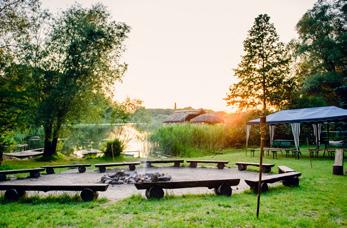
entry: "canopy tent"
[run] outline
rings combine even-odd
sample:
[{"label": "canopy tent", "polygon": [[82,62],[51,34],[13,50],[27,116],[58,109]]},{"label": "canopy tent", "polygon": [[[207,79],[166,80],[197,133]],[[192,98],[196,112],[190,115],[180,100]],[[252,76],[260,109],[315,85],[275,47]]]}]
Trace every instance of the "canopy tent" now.
[{"label": "canopy tent", "polygon": [[[291,124],[292,131],[295,145],[296,149],[299,149],[300,123],[312,123],[317,145],[319,145],[320,141],[320,137],[321,127],[322,123],[327,122],[347,121],[347,110],[333,106],[327,106],[325,107],[306,108],[300,109],[284,110],[271,114],[266,117],[266,123],[271,126],[269,127],[270,135],[270,145],[272,145],[274,134],[274,129],[273,125],[284,123],[288,123]],[[260,118],[249,121],[247,124],[249,126],[260,123]],[[248,142],[250,127],[247,127],[246,137],[246,142]]]}]

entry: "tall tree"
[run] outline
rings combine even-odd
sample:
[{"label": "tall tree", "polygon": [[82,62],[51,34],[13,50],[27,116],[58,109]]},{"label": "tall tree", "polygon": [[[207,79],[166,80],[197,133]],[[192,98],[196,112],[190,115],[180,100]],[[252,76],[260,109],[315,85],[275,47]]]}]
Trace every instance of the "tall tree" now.
[{"label": "tall tree", "polygon": [[231,85],[227,96],[225,99],[228,105],[236,106],[242,109],[253,108],[259,108],[263,104],[265,108],[270,105],[273,108],[277,108],[289,101],[286,96],[286,87],[291,84],[287,82],[288,78],[287,77],[289,70],[289,58],[287,55],[287,51],[283,43],[280,42],[274,26],[270,21],[270,17],[265,14],[261,14],[255,19],[255,23],[249,31],[246,39],[243,44],[244,48],[244,53],[241,61],[237,68],[234,70],[235,74],[239,81],[235,84]]},{"label": "tall tree", "polygon": [[36,83],[34,87],[37,91],[39,103],[38,108],[38,122],[43,125],[45,134],[44,145],[44,156],[50,156],[56,153],[56,148],[60,131],[63,124],[67,124],[79,118],[87,111],[88,103],[92,100],[94,96],[102,95],[110,90],[115,81],[120,79],[126,69],[126,65],[119,63],[119,58],[123,48],[123,42],[129,29],[127,25],[110,20],[110,15],[102,5],[96,5],[89,9],[85,9],[76,5],[64,12],[62,16],[55,21],[52,31],[47,40],[46,53],[45,57],[39,67],[45,71],[36,71],[35,78]]},{"label": "tall tree", "polygon": [[302,72],[299,72],[299,76],[305,79],[302,85],[302,97],[310,99],[310,97],[315,99],[320,98],[322,104],[329,105],[338,105],[343,107],[347,107],[347,42],[347,2],[344,0],[336,0],[332,1],[324,0],[319,0],[312,8],[306,12],[297,24],[297,29],[299,36],[298,52],[301,58],[301,64],[306,69]]},{"label": "tall tree", "polygon": [[9,135],[18,128],[26,126],[29,118],[26,118],[31,109],[33,101],[28,93],[26,89],[31,80],[28,76],[31,72],[30,68],[25,65],[21,54],[24,46],[22,41],[27,40],[31,32],[37,24],[35,21],[42,16],[40,9],[40,3],[36,0],[4,0],[0,2],[0,90],[0,140],[0,164],[2,159],[2,155]]},{"label": "tall tree", "polygon": [[226,99],[229,105],[235,105],[241,108],[257,108],[262,107],[262,115],[260,119],[260,133],[261,137],[260,144],[260,157],[259,178],[257,204],[257,218],[259,215],[260,201],[260,197],[262,185],[262,166],[265,141],[266,111],[268,106],[278,107],[286,100],[284,97],[287,84],[285,80],[288,73],[289,62],[284,45],[280,42],[274,26],[270,21],[270,17],[265,14],[260,14],[255,20],[254,24],[250,30],[248,36],[244,42],[244,53],[241,62],[235,70],[235,74],[238,78],[239,82],[231,86],[228,96]]}]

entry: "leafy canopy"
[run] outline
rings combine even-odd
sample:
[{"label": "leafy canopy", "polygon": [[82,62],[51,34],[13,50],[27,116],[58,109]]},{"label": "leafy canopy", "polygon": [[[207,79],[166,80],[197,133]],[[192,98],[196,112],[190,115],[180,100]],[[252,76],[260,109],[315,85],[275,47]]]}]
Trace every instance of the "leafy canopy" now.
[{"label": "leafy canopy", "polygon": [[290,86],[290,83],[286,84],[286,75],[288,74],[289,60],[286,49],[283,43],[280,42],[274,26],[270,21],[270,17],[265,14],[261,14],[256,18],[253,26],[249,31],[246,39],[243,44],[244,48],[244,53],[241,61],[237,68],[234,71],[236,76],[239,81],[236,83],[230,86],[229,93],[225,99],[228,105],[236,106],[241,109],[256,108],[263,104],[266,106],[277,107],[283,105],[286,101],[285,93],[286,87]]},{"label": "leafy canopy", "polygon": [[[307,100],[304,104],[304,106],[312,105],[312,100],[319,100],[318,105],[335,105],[343,107],[347,107],[347,32],[347,2],[343,0],[337,0],[331,1],[323,0],[319,0],[312,8],[306,12],[297,24],[297,29],[299,36],[299,41],[297,51],[301,60],[299,64],[300,70],[297,75],[302,78],[301,96],[297,100]],[[302,104],[302,101],[295,101]]]}]

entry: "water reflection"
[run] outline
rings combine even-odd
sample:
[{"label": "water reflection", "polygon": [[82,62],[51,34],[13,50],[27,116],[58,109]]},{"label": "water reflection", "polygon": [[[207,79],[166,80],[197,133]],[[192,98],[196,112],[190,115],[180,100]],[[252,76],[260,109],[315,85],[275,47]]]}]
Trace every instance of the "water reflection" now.
[{"label": "water reflection", "polygon": [[101,145],[107,141],[117,138],[123,142],[125,146],[123,153],[125,155],[143,158],[147,157],[151,150],[152,146],[148,139],[149,135],[149,132],[143,130],[139,130],[136,124],[128,123],[123,124],[108,124],[90,125],[92,124],[78,125],[74,126],[72,133],[68,140],[67,144],[74,145],[74,155],[78,157],[82,157],[89,154],[102,155],[101,150],[100,152]]}]

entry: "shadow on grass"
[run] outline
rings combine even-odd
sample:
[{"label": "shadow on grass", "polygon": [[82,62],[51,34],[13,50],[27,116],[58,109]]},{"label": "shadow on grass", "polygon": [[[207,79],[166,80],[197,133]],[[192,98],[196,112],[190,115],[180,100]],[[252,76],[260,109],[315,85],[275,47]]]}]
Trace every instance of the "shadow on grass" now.
[{"label": "shadow on grass", "polygon": [[193,199],[214,199],[212,198],[219,199],[223,198],[227,199],[231,199],[233,197],[231,196],[217,195],[213,193],[195,194],[184,194],[180,195],[170,194],[166,193],[164,197],[160,199],[154,198],[148,199],[139,194],[131,196],[131,197],[124,199],[124,201],[126,201],[134,203],[153,202],[158,202],[174,200],[179,199],[184,199],[188,198]]},{"label": "shadow on grass", "polygon": [[0,196],[0,204],[20,203],[27,204],[34,204],[32,205],[41,204],[48,204],[52,203],[59,204],[78,204],[93,203],[97,202],[98,203],[104,203],[108,201],[106,198],[101,198],[94,201],[89,202],[85,202],[80,198],[79,194],[71,195],[65,193],[63,194],[57,195],[39,196],[35,195],[35,196],[24,197],[15,202],[9,201],[5,199],[3,195]]}]

